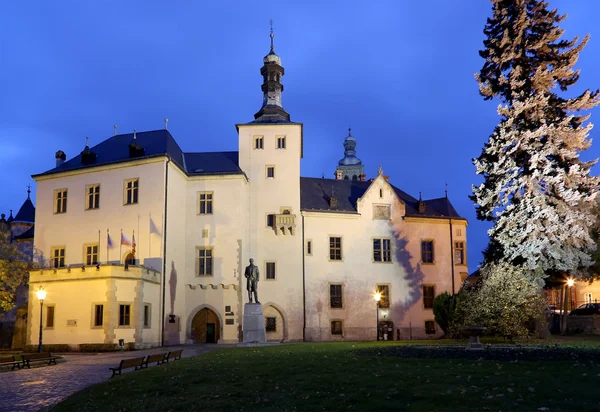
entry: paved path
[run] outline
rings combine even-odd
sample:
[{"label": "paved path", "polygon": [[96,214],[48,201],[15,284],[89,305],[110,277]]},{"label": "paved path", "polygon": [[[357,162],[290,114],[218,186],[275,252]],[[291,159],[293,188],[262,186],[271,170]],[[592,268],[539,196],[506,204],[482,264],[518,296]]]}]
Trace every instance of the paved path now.
[{"label": "paved path", "polygon": [[65,359],[54,366],[33,367],[29,369],[0,372],[0,412],[19,411],[37,411],[52,406],[76,392],[86,387],[110,379],[111,373],[107,368],[117,366],[122,358],[140,356],[184,348],[182,357],[191,357],[231,345],[186,345],[181,347],[158,348],[123,353],[119,352],[96,354],[61,354]]}]

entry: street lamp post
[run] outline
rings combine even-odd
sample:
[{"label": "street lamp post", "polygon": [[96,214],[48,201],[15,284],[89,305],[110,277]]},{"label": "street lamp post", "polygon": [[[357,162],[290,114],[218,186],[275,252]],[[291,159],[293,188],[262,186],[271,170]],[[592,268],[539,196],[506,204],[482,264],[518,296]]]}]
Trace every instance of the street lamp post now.
[{"label": "street lamp post", "polygon": [[374,300],[376,301],[376,316],[377,328],[376,326],[377,341],[379,341],[379,309],[379,303],[381,299],[381,294],[380,292],[376,292],[374,296]]},{"label": "street lamp post", "polygon": [[42,349],[43,319],[43,303],[46,297],[46,291],[40,287],[36,292],[36,294],[40,302],[40,322],[39,337],[39,341],[38,352],[42,353]]}]

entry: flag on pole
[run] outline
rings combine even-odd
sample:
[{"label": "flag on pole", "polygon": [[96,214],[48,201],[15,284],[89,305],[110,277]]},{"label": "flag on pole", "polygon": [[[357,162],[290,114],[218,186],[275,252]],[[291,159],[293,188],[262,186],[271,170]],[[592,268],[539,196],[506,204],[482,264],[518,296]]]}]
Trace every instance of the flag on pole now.
[{"label": "flag on pole", "polygon": [[132,244],[131,240],[128,238],[121,232],[121,245],[131,246]]},{"label": "flag on pole", "polygon": [[157,235],[161,236],[161,231],[157,228],[150,215],[150,231],[151,235],[153,233]]},{"label": "flag on pole", "polygon": [[135,234],[133,231],[132,242],[132,253],[135,258],[136,251],[136,247]]},{"label": "flag on pole", "polygon": [[110,249],[114,248],[114,245],[109,233],[107,229],[107,248]]}]

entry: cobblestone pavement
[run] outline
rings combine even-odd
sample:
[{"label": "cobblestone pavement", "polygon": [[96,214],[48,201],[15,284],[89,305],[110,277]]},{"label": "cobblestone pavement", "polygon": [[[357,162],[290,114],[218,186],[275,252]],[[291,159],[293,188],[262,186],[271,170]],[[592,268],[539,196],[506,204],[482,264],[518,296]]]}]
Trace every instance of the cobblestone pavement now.
[{"label": "cobblestone pavement", "polygon": [[231,346],[229,345],[186,345],[181,347],[158,348],[123,353],[119,352],[95,354],[60,354],[65,358],[56,365],[37,367],[29,369],[0,372],[0,412],[19,411],[32,411],[45,410],[78,391],[89,386],[109,379],[111,375],[110,367],[117,366],[122,358],[137,357],[183,348],[182,357],[191,357],[214,350]]}]

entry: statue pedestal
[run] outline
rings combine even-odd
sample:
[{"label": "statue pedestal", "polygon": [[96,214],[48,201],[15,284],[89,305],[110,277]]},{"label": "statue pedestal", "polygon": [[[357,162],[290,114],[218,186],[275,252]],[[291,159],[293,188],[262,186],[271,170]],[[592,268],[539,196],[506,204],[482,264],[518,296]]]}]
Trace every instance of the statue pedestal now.
[{"label": "statue pedestal", "polygon": [[255,303],[247,303],[244,307],[243,330],[243,343],[266,343],[266,335],[264,318],[262,305]]}]

